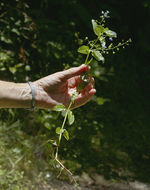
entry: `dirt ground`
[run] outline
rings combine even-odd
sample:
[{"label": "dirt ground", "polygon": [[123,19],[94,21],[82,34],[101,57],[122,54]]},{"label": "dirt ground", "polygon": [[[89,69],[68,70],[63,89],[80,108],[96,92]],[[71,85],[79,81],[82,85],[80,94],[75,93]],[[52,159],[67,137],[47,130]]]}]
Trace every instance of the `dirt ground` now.
[{"label": "dirt ground", "polygon": [[48,184],[44,184],[36,189],[37,190],[150,190],[150,184],[145,184],[138,181],[126,182],[115,182],[109,181],[104,179],[104,177],[97,174],[94,174],[91,179],[87,174],[84,174],[81,176],[76,177],[77,183],[78,181],[78,186],[72,185],[74,184],[69,184],[68,182],[62,181],[55,179],[50,179]]}]

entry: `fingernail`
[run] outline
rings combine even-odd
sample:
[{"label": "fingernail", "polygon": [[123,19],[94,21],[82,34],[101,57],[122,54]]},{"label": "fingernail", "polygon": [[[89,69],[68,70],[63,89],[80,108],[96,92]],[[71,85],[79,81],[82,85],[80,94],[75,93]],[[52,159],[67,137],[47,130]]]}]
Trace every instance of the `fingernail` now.
[{"label": "fingernail", "polygon": [[89,93],[94,95],[96,93],[96,89],[91,89]]}]

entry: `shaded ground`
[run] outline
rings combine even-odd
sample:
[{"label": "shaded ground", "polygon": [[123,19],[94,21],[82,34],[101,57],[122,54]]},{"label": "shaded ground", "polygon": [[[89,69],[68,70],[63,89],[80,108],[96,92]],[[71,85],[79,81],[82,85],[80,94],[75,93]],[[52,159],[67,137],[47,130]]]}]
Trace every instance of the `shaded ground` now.
[{"label": "shaded ground", "polygon": [[41,187],[37,187],[37,190],[150,190],[150,184],[145,184],[137,181],[131,182],[113,182],[107,181],[101,176],[96,174],[95,173],[94,180],[90,178],[87,174],[83,174],[82,176],[76,178],[79,184],[78,187],[74,185],[72,185],[64,181],[60,181],[55,179],[53,179],[49,181],[49,185],[46,184],[44,187],[44,185]]}]

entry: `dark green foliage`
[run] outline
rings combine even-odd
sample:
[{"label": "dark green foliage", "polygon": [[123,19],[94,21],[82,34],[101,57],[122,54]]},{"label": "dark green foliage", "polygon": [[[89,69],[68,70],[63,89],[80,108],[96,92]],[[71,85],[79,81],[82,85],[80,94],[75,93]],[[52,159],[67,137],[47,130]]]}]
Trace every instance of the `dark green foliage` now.
[{"label": "dark green foliage", "polygon": [[[82,39],[87,35],[93,39],[93,34],[91,20],[99,17],[101,10],[109,10],[111,14],[111,18],[107,23],[113,31],[116,31],[118,35],[118,40],[132,38],[133,42],[131,46],[114,55],[109,55],[105,57],[105,65],[98,64],[94,60],[91,74],[95,77],[95,84],[97,91],[96,95],[91,102],[84,106],[75,110],[74,112],[76,120],[72,126],[66,126],[70,135],[69,143],[64,137],[60,151],[61,158],[73,173],[82,173],[83,171],[100,173],[111,179],[124,179],[128,180],[134,178],[148,182],[150,174],[150,145],[149,136],[150,132],[149,103],[150,55],[149,36],[150,22],[150,2],[145,0],[121,1],[114,0],[108,1],[97,0],[81,1],[77,0],[31,1],[27,4],[22,1],[15,1],[1,0],[0,6],[0,79],[21,82],[29,80],[35,80],[48,74],[74,66],[80,65],[84,60],[77,52],[78,47],[83,43]],[[0,150],[1,154],[0,163],[0,175],[4,177],[0,179],[0,184],[3,189],[9,189],[15,185],[28,187],[28,184],[33,185],[30,176],[35,177],[30,171],[35,169],[38,176],[40,176],[40,172],[48,172],[52,170],[53,166],[53,154],[56,146],[52,144],[57,138],[55,132],[57,127],[61,126],[62,120],[60,113],[54,112],[47,110],[42,110],[32,113],[25,110],[6,110],[0,109],[1,122],[0,133]],[[11,164],[22,158],[13,168]],[[38,184],[42,178],[38,177]],[[15,127],[16,120],[18,122]],[[10,129],[9,127],[15,125]]]}]

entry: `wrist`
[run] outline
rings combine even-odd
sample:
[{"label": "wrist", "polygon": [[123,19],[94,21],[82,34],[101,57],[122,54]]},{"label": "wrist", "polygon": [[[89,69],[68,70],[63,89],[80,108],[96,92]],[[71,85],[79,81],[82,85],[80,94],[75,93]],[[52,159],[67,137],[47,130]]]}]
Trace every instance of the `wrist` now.
[{"label": "wrist", "polygon": [[5,108],[30,108],[31,106],[31,99],[32,99],[30,86],[26,83],[16,83],[0,81],[0,107]]},{"label": "wrist", "polygon": [[52,97],[51,96],[50,92],[46,91],[43,87],[44,87],[44,83],[43,80],[39,79],[41,80],[38,80],[34,82],[33,83],[33,84],[35,88],[35,94],[36,92],[35,99],[35,107],[38,108],[44,108],[53,109],[53,108],[56,104]]},{"label": "wrist", "polygon": [[14,98],[14,105],[15,103],[14,107],[19,108],[31,108],[32,94],[31,88],[30,87],[28,83],[15,83],[14,86],[14,93],[12,93],[16,96],[12,98]]},{"label": "wrist", "polygon": [[37,81],[36,81],[32,83],[34,87],[35,93],[35,107],[38,108],[43,108],[43,100],[45,91],[43,89],[41,84],[39,80]]},{"label": "wrist", "polygon": [[30,86],[32,97],[31,104],[31,108],[29,109],[34,110],[35,106],[35,88],[34,84],[30,81],[28,83],[29,87]]}]

